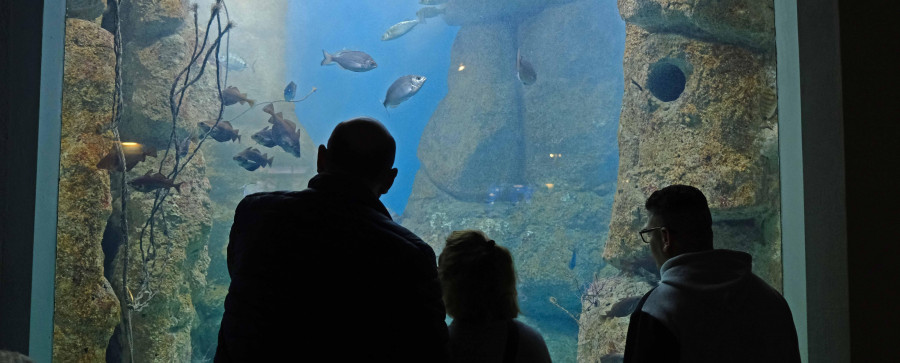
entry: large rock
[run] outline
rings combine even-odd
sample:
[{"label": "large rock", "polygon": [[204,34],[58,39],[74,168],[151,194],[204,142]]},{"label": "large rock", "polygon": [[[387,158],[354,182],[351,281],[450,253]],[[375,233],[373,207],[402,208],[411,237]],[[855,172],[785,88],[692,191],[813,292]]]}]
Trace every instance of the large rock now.
[{"label": "large rock", "polygon": [[[120,128],[123,140],[136,141],[163,149],[168,145],[173,123],[169,99],[170,91],[176,76],[187,66],[194,44],[193,30],[185,27],[183,32],[161,38],[145,46],[135,42],[126,43],[123,70],[123,97],[125,104],[122,124]],[[176,126],[179,139],[197,130],[197,122],[214,119],[218,114],[219,102],[215,84],[215,67],[206,66],[203,75],[185,94]],[[202,64],[196,64],[192,69],[191,78],[195,78]]]},{"label": "large rock", "polygon": [[775,38],[774,9],[772,0],[639,0],[618,0],[618,5],[623,18],[629,23],[639,26],[653,33],[667,32],[684,34],[695,39],[738,45],[764,51],[774,47]]},{"label": "large rock", "polygon": [[[537,8],[534,15],[512,24],[506,16],[493,19],[489,15],[461,26],[453,46],[450,64],[455,66],[448,74],[449,90],[426,127],[418,150],[422,164],[401,221],[440,253],[451,230],[480,229],[511,251],[517,268],[520,307],[524,316],[544,333],[556,361],[575,361],[574,338],[578,325],[575,316],[582,307],[579,292],[592,282],[594,272],[602,268],[601,252],[606,239],[616,179],[617,157],[615,142],[620,107],[622,46],[616,44],[624,30],[613,5],[591,0],[584,0]],[[516,50],[535,66],[538,81],[525,87],[516,77]],[[465,64],[463,72],[456,69],[455,64]],[[447,6],[460,6],[466,3],[454,2]],[[496,6],[485,1],[484,7]]]},{"label": "large rock", "polygon": [[548,8],[531,18],[524,20],[519,28],[518,36],[519,50],[524,58],[533,64],[538,78],[534,84],[520,87],[522,110],[522,127],[524,138],[524,162],[528,183],[535,185],[552,184],[561,189],[585,191],[601,188],[615,182],[618,159],[616,140],[621,101],[620,96],[623,85],[620,65],[622,50],[621,43],[622,25],[609,5],[589,0],[574,2]]},{"label": "large rock", "polygon": [[87,20],[97,23],[99,23],[100,18],[103,14],[107,7],[107,0],[66,0],[66,17]]},{"label": "large rock", "polygon": [[[174,34],[183,25],[188,13],[187,1],[183,0],[123,0],[121,11],[123,33],[127,41],[136,41],[140,43],[152,42],[162,37]],[[209,10],[200,12],[202,18],[208,19]]]},{"label": "large rock", "polygon": [[[578,362],[596,362],[598,357],[601,363],[608,362],[619,362],[615,358],[622,355],[625,349],[627,328],[629,324],[629,312],[616,305],[626,299],[633,299],[643,295],[657,284],[653,281],[648,282],[643,277],[630,274],[624,274],[609,265],[600,271],[584,292],[581,300],[582,306],[579,324],[578,338],[579,342],[578,357]],[[617,309],[613,310],[614,305]]]},{"label": "large rock", "polygon": [[109,175],[107,171],[96,169],[96,163],[111,149],[110,133],[97,132],[110,123],[115,76],[114,67],[113,36],[97,24],[79,19],[67,19],[66,24],[65,55],[63,87],[59,195],[58,206],[53,359],[57,361],[76,362],[95,362],[104,360],[107,344],[119,319],[119,302],[104,274],[102,242],[106,222],[112,210]]},{"label": "large rock", "polygon": [[493,1],[471,0],[455,0],[446,3],[443,17],[447,24],[452,25],[469,25],[483,23],[492,23],[509,19],[520,18],[535,14],[550,6],[571,2],[574,0],[505,0]]},{"label": "large rock", "polygon": [[[176,178],[176,182],[181,183],[180,193],[173,188],[155,213],[152,229],[148,224],[154,205],[156,192],[142,193],[129,187],[126,214],[129,226],[127,260],[125,254],[126,249],[120,247],[114,262],[112,282],[117,292],[123,290],[121,278],[125,261],[127,261],[127,286],[134,356],[134,361],[190,361],[192,352],[191,332],[196,323],[195,299],[202,299],[206,285],[206,271],[209,265],[208,238],[211,225],[211,203],[208,196],[210,186],[206,176],[206,168],[202,153],[198,154]],[[159,168],[160,158],[149,157],[126,175],[130,181],[150,170],[155,171]],[[171,170],[174,159],[171,154],[163,163],[163,170]],[[128,342],[126,334],[120,334],[120,345],[127,350]],[[116,214],[120,212],[116,199]]]},{"label": "large rock", "polygon": [[422,163],[422,169],[439,188],[459,199],[471,201],[482,200],[487,196],[491,187],[498,184],[523,184],[523,143],[517,81],[515,77],[515,28],[506,22],[473,25],[461,28],[453,45],[450,64],[466,64],[465,71],[448,70],[448,93],[438,106],[426,127],[419,145],[418,156]]},{"label": "large rock", "polygon": [[619,131],[620,152],[619,183],[604,257],[623,270],[632,271],[641,266],[652,270],[655,266],[637,234],[647,217],[642,204],[654,190],[676,183],[696,186],[706,194],[713,213],[717,247],[744,250],[755,256],[754,270],[775,287],[781,285],[779,261],[780,240],[776,233],[767,233],[778,214],[777,117],[775,113],[775,63],[773,53],[756,53],[746,48],[706,42],[673,34],[654,33],[629,24],[625,55],[625,79],[634,82],[625,92]]}]

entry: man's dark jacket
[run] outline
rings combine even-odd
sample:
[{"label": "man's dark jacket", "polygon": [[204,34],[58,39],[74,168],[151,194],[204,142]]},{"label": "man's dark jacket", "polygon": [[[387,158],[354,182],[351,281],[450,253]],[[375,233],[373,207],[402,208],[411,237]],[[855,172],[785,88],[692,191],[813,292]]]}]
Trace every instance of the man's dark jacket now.
[{"label": "man's dark jacket", "polygon": [[351,178],[321,174],[310,180],[308,189],[297,192],[258,193],[245,197],[236,209],[227,252],[227,264],[232,281],[225,302],[225,310],[219,335],[215,362],[283,360],[353,362],[378,361],[405,362],[444,362],[446,355],[447,331],[434,251],[413,233],[392,221],[387,210],[372,192]]}]

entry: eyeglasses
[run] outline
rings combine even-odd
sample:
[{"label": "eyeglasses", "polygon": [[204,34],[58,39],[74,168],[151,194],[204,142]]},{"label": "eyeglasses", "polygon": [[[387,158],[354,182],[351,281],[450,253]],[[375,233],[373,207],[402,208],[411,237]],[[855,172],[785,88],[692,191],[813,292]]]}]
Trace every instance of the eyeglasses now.
[{"label": "eyeglasses", "polygon": [[644,230],[639,231],[639,234],[641,238],[644,243],[649,243],[652,236],[650,233],[654,231],[659,230],[666,227],[661,226],[659,227],[655,227],[643,229]]}]

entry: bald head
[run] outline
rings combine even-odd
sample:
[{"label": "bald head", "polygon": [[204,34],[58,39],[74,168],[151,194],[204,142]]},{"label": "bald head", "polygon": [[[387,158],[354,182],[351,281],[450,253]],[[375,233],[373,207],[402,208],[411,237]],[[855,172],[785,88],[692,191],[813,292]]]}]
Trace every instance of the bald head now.
[{"label": "bald head", "polygon": [[374,178],[385,171],[391,169],[395,158],[396,146],[394,139],[383,125],[375,119],[364,117],[360,117],[339,123],[335,128],[330,137],[327,144],[329,172],[344,173],[353,175],[368,179]]}]

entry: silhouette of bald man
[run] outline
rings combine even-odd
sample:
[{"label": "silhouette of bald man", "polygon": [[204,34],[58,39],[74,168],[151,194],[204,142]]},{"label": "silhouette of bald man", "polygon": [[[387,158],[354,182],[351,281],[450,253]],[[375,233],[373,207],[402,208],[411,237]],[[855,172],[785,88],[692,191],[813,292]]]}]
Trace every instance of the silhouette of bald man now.
[{"label": "silhouette of bald man", "polygon": [[215,362],[227,362],[316,358],[328,361],[445,362],[448,335],[434,251],[412,232],[394,222],[378,197],[390,190],[398,171],[393,165],[397,145],[387,129],[378,120],[362,117],[338,123],[326,144],[318,147],[317,174],[303,191],[258,193],[246,196],[237,207],[227,252],[228,268],[232,281],[226,299]]}]

